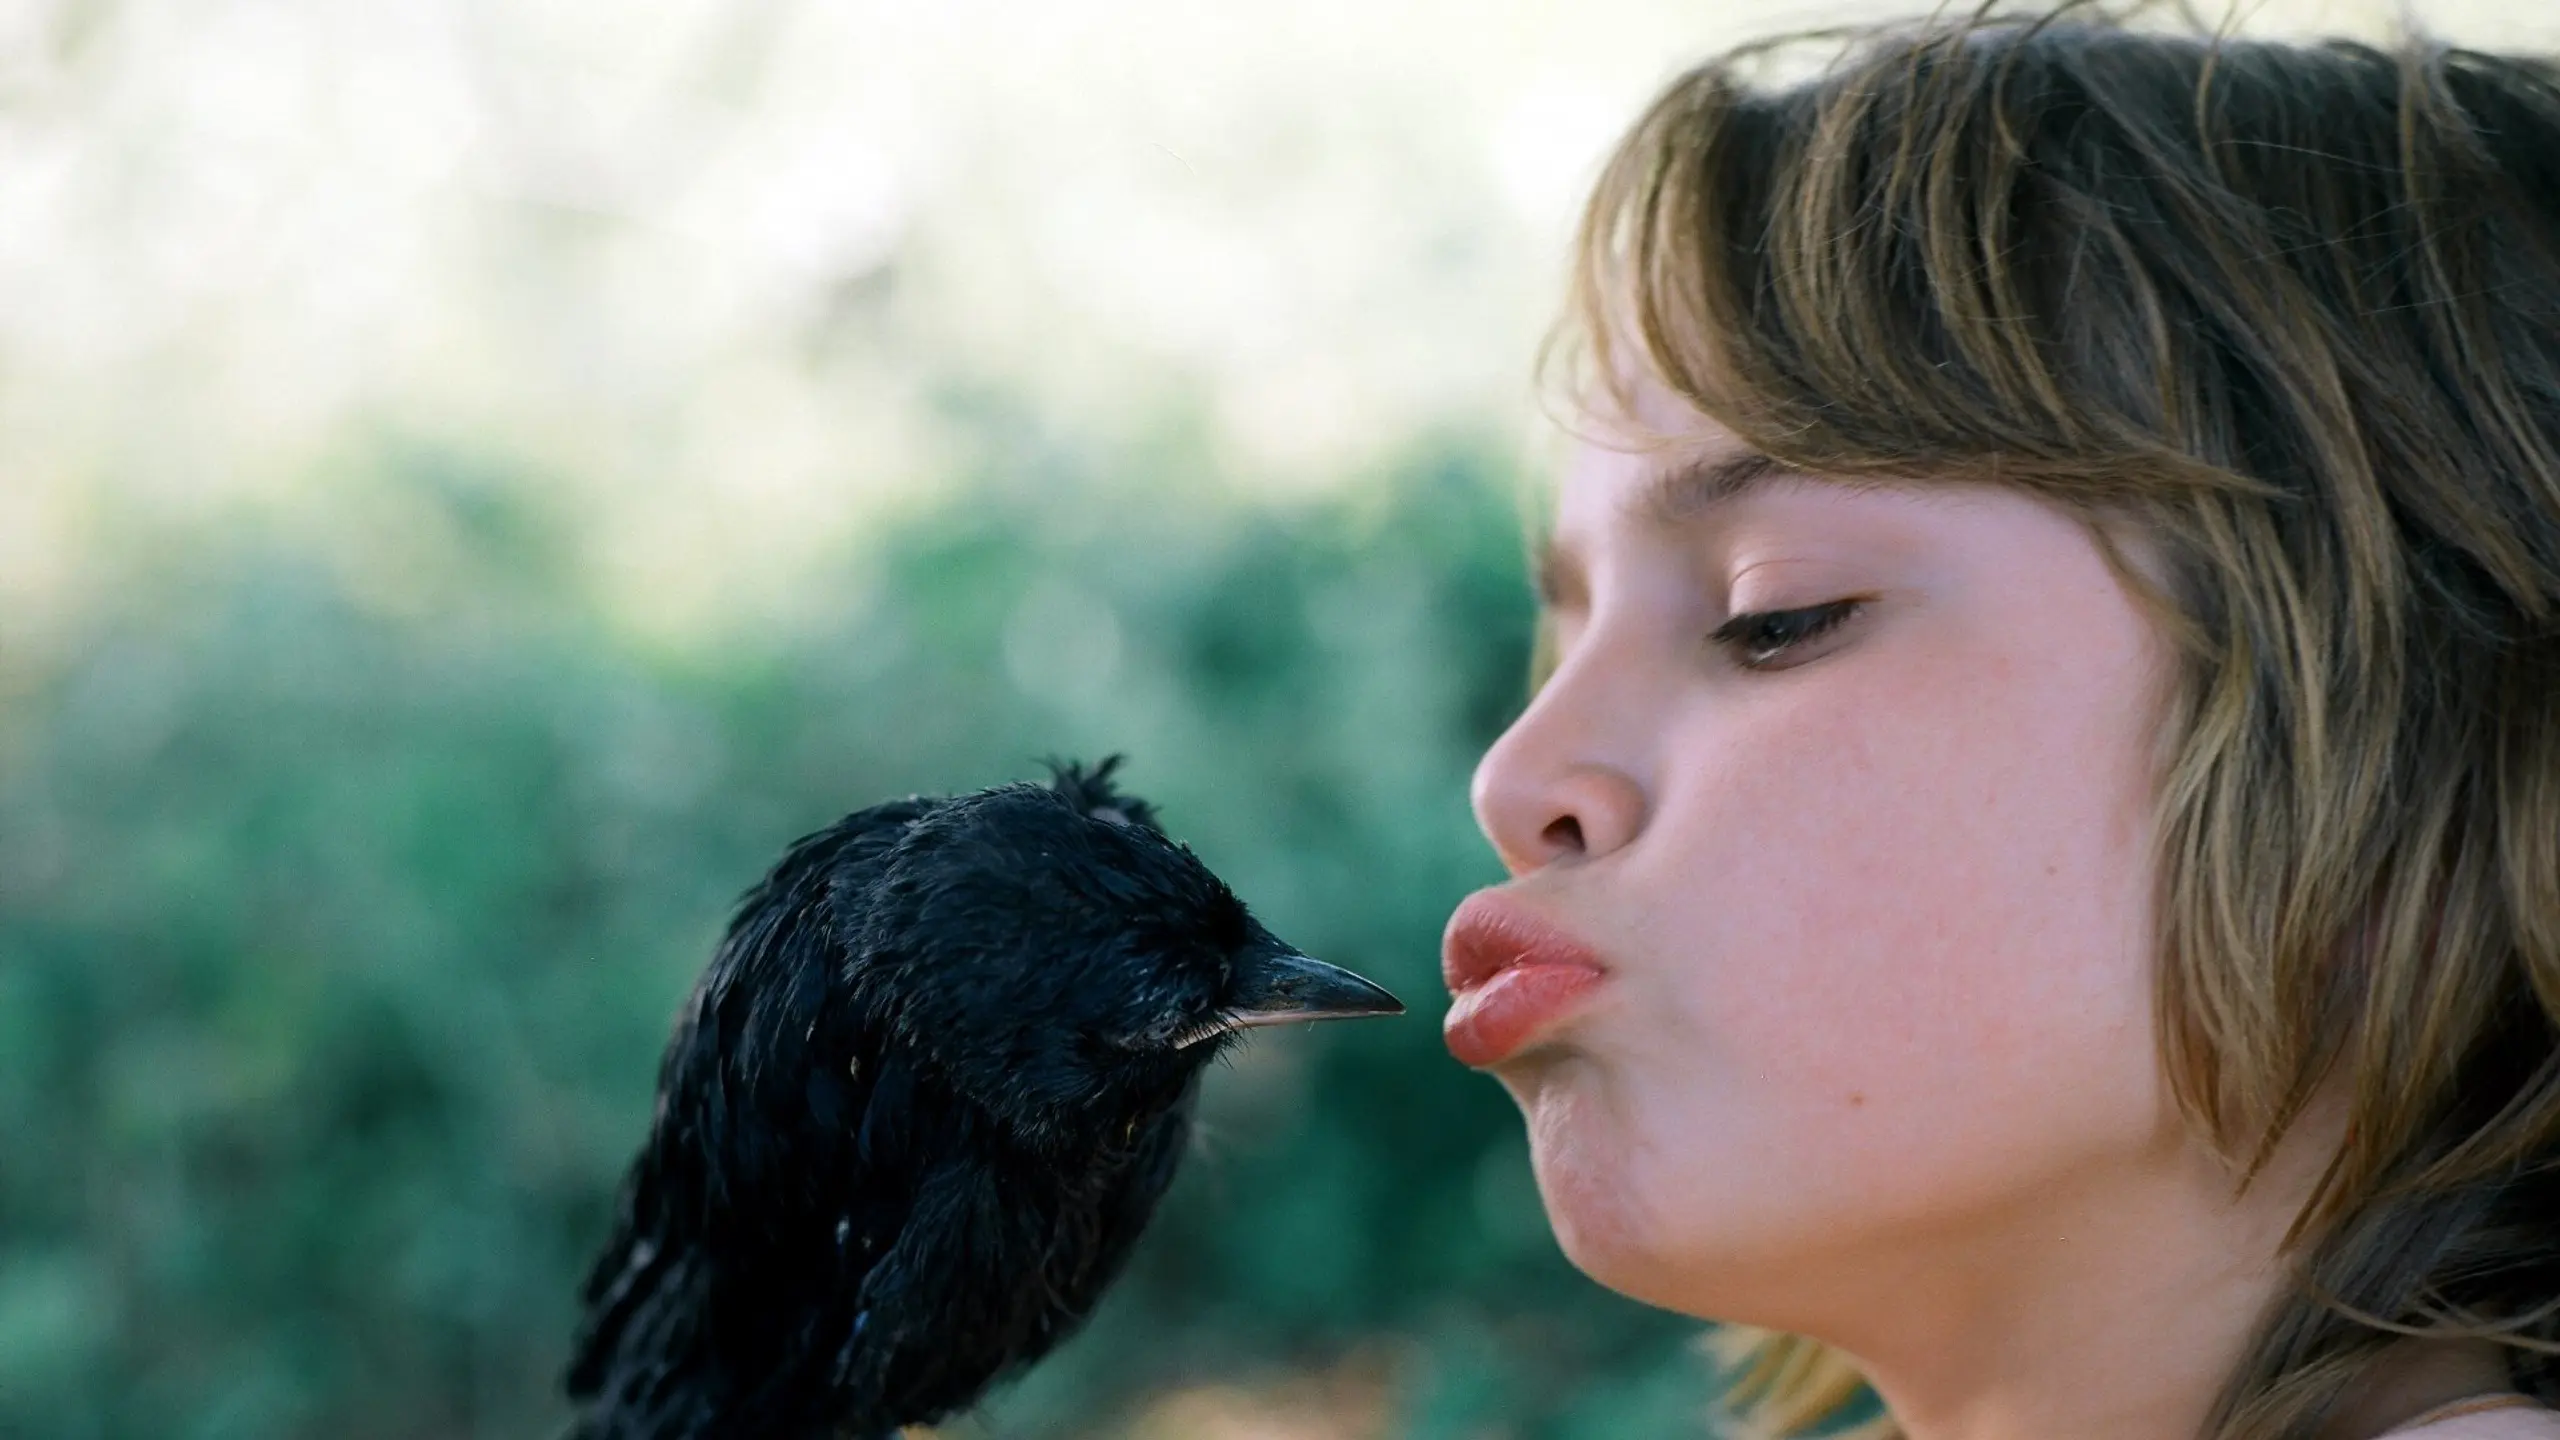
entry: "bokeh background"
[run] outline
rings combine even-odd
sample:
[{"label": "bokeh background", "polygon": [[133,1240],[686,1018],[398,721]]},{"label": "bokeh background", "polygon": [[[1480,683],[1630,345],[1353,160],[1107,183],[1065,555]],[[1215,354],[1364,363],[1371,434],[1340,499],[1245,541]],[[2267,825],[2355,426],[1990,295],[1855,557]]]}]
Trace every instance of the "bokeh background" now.
[{"label": "bokeh background", "polygon": [[[1703,1433],[1697,1326],[1621,1302],[1574,1275],[1546,1232],[1508,1101],[1439,1050],[1436,936],[1456,899],[1500,874],[1467,814],[1467,772],[1520,703],[1529,618],[1518,530],[1554,448],[1529,383],[1573,208],[1605,142],[1678,65],[1734,38],[1867,13],[1852,4],[1319,0],[1264,6],[1176,0],[9,0],[0,6],[0,1436],[454,1440],[549,1433],[576,1282],[646,1116],[664,1027],[740,891],[792,837],[872,800],[1034,776],[1037,755],[1128,752],[1127,780],[1283,934],[1416,1000],[1413,1019],[1267,1037],[1209,1081],[1204,1138],[1131,1273],[1084,1335],[950,1436],[1571,1440]],[[2491,1],[2418,13],[2458,39],[2555,45],[2555,20]],[[2380,6],[2264,5],[2251,28],[2375,28]]]}]

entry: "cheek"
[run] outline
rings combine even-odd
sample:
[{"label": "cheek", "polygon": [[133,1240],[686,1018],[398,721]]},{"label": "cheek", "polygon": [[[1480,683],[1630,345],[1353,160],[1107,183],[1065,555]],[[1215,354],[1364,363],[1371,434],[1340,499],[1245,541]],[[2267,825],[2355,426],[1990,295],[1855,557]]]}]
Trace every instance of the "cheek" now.
[{"label": "cheek", "polygon": [[[2149,888],[2143,738],[2118,710],[2039,703],[2051,690],[1976,685],[1965,695],[1928,675],[1868,666],[1857,689],[1804,687],[1805,705],[1759,711],[1751,734],[1692,735],[1657,820],[1632,947],[1649,961],[1643,983],[1602,1040],[1608,1082],[1587,1087],[1600,1123],[1580,1153],[1558,1143],[1555,1186],[1595,1244],[1618,1245],[1657,1214],[1689,1230],[1683,1250],[1832,1243],[1999,1203],[2059,1174],[2149,1143],[2161,1116],[2152,1047]],[[1614,1164],[1628,1196],[1583,1178]]]},{"label": "cheek", "polygon": [[1660,837],[1692,877],[1684,930],[1700,940],[1685,971],[1732,1001],[1741,1030],[1786,1036],[1789,1053],[1855,1071],[1881,1060],[1924,1063],[1954,1047],[1988,1061],[2042,1051],[2089,1025],[2114,1026],[2129,996],[2148,997],[2147,736],[2124,706],[2091,702],[2127,688],[2098,665],[2087,676],[2024,675],[2000,654],[1867,665],[1836,687],[1803,686],[1801,703],[1750,714],[1751,735],[1697,735],[1685,774],[1691,793],[1670,798],[1662,817],[1687,833]]}]

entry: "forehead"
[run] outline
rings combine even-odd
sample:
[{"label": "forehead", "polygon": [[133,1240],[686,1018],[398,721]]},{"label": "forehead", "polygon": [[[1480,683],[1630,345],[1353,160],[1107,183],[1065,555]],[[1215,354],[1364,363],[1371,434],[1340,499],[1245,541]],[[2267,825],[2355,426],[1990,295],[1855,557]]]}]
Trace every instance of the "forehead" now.
[{"label": "forehead", "polygon": [[1604,431],[1588,432],[1574,441],[1556,501],[1558,528],[1573,530],[1626,526],[1652,531],[1671,530],[1723,504],[1795,473],[1744,444],[1713,420],[1699,419],[1690,427],[1666,436],[1631,437]]},{"label": "forehead", "polygon": [[1597,420],[1578,424],[1556,475],[1548,521],[1536,540],[1533,581],[1543,603],[1575,607],[1587,601],[1586,579],[1624,546],[1691,554],[1696,543],[1712,541],[1721,556],[1732,544],[1747,544],[1756,552],[1807,547],[1909,557],[1931,547],[1969,549],[1992,516],[1978,511],[1993,498],[1984,486],[1947,478],[1848,476],[1800,471],[1759,452],[1717,421],[1659,399],[1637,418],[1643,433]]},{"label": "forehead", "polygon": [[2019,502],[2049,520],[2069,518],[2082,543],[2103,538],[2107,551],[2160,597],[2177,592],[2168,546],[2137,513],[2101,507],[2083,510],[1995,480],[1922,474],[1853,477],[1803,472],[1763,455],[1720,423],[1654,393],[1639,418],[1650,433],[1639,435],[1593,420],[1580,424],[1557,474],[1548,524],[1536,539],[1532,580],[1542,605],[1576,607],[1588,602],[1587,579],[1606,565],[1604,554],[1627,545],[1688,551],[1699,539],[1714,539],[1718,552],[1745,532],[1756,550],[1803,548],[1948,563],[1966,555],[1987,564],[2017,563],[2026,548],[2050,545],[2051,526],[2029,524]]},{"label": "forehead", "polygon": [[1668,537],[1752,494],[1797,487],[1811,478],[1757,451],[1721,424],[1650,384],[1638,384],[1633,396],[1637,409],[1631,421],[1589,416],[1573,427],[1570,446],[1558,470],[1549,522],[1541,546],[1541,570],[1574,567],[1582,555],[1621,532],[1644,538]]}]

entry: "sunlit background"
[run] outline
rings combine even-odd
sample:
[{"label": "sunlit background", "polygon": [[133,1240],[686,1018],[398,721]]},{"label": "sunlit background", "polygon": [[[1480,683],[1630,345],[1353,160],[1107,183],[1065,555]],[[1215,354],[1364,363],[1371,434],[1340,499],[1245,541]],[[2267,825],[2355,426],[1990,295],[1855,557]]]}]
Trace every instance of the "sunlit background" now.
[{"label": "sunlit background", "polygon": [[[872,800],[1032,776],[1037,755],[1129,752],[1128,779],[1285,936],[1419,1000],[1409,1020],[1267,1037],[1210,1082],[1204,1138],[1137,1263],[1090,1330],[950,1436],[1498,1440],[1699,1434],[1712,1383],[1690,1325],[1598,1292],[1554,1252],[1507,1101],[1439,1050],[1435,942],[1452,903],[1499,873],[1467,815],[1466,773],[1519,703],[1527,626],[1516,499],[1546,462],[1529,376],[1577,196],[1613,131],[1682,63],[1733,39],[1862,13],[1847,4],[1133,0],[13,0],[0,4],[0,1435],[38,1437],[514,1437],[549,1433],[577,1279],[645,1119],[663,1029],[740,889],[795,835]],[[2521,0],[2419,6],[2456,39],[2560,45],[2560,21]],[[2383,6],[2264,5],[2251,29],[2376,28]]]}]

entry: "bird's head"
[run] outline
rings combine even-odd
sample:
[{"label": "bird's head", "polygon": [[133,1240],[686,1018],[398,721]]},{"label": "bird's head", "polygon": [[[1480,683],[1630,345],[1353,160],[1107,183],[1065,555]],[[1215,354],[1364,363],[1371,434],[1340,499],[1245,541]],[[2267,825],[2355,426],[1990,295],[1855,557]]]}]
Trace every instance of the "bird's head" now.
[{"label": "bird's head", "polygon": [[900,1044],[1032,1144],[1083,1144],[1088,1125],[1115,1124],[1152,1104],[1169,1104],[1212,1057],[1246,1028],[1295,1021],[1401,1013],[1401,1002],[1366,979],[1295,952],[1252,917],[1239,899],[1186,848],[1160,834],[1145,803],[1111,793],[1107,763],[1098,775],[1067,768],[1053,787],[1019,783],[959,798],[916,820],[900,839],[864,905],[839,907],[857,933],[845,936],[855,1001]]}]

